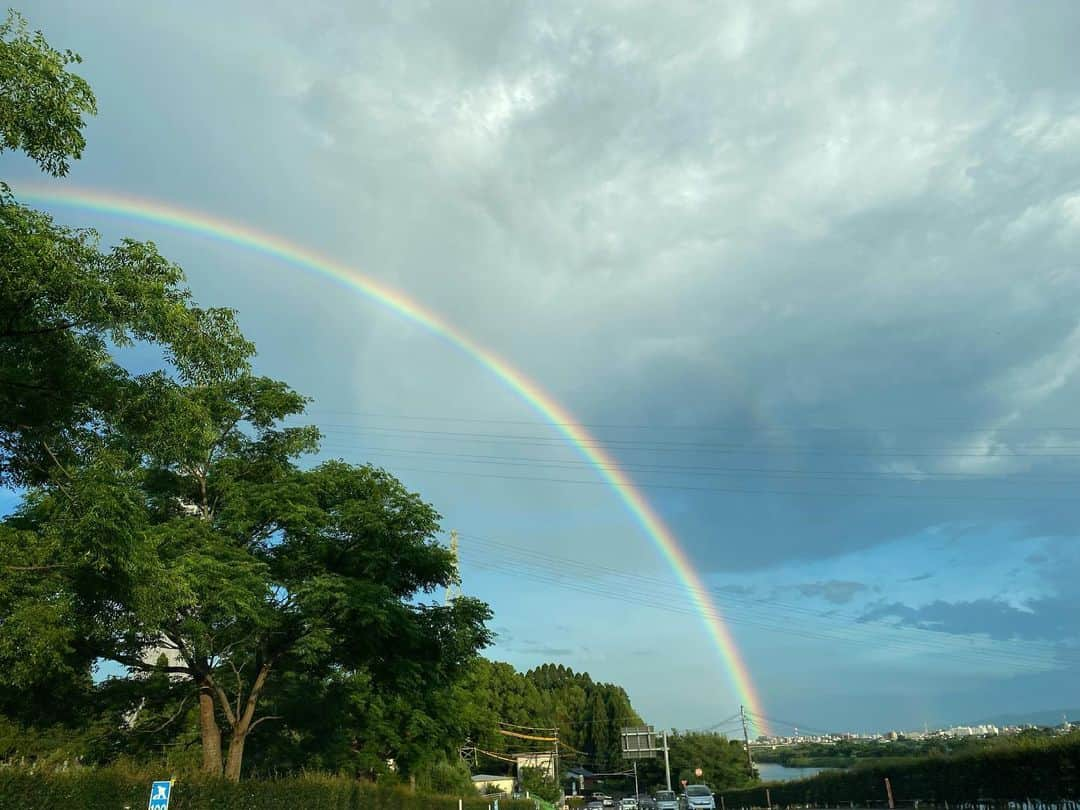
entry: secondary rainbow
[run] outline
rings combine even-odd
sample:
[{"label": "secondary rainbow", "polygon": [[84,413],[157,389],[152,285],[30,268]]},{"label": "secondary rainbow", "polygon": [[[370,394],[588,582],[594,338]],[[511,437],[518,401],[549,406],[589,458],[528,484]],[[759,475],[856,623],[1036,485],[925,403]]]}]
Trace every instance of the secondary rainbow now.
[{"label": "secondary rainbow", "polygon": [[154,200],[87,188],[30,184],[17,188],[19,198],[45,205],[71,207],[140,220],[207,237],[264,254],[301,269],[324,276],[392,310],[446,340],[490,370],[571,441],[620,498],[667,561],[682,584],[718,650],[733,687],[741,702],[756,716],[758,729],[765,733],[762,705],[744,662],[727,625],[676,537],[616,461],[570,412],[532,380],[492,350],[481,345],[439,315],[401,292],[343,263],[285,239],[234,221]]}]

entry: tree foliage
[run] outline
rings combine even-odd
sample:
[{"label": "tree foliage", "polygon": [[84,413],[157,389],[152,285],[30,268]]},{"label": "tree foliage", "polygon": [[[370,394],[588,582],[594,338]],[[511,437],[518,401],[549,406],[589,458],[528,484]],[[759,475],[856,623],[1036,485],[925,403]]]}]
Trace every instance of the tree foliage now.
[{"label": "tree foliage", "polygon": [[[745,749],[741,741],[731,740],[720,734],[709,732],[671,732],[668,737],[672,785],[676,786],[684,780],[690,783],[703,783],[709,785],[714,791],[749,785],[755,781],[748,772],[745,756]],[[662,758],[639,762],[639,779],[652,790],[666,785]],[[695,772],[700,767],[703,776],[698,777]]]},{"label": "tree foliage", "polygon": [[550,744],[522,746],[523,741],[498,733],[499,723],[559,729],[560,746],[565,750],[564,763],[577,761],[606,767],[619,764],[621,755],[620,730],[623,726],[641,724],[641,719],[632,706],[624,689],[614,684],[596,682],[586,673],[576,673],[564,665],[546,664],[525,673],[518,673],[511,665],[479,659],[474,663],[457,689],[465,735],[481,749],[496,752],[510,752],[529,747],[550,748]]},{"label": "tree foliage", "polygon": [[30,33],[25,18],[11,10],[5,22],[0,23],[0,150],[19,150],[38,163],[44,171],[59,176],[67,173],[70,159],[80,157],[85,146],[83,134],[84,116],[96,113],[96,100],[86,80],[68,71],[69,66],[80,62],[82,58],[70,51],[59,51],[51,47],[40,32]]}]

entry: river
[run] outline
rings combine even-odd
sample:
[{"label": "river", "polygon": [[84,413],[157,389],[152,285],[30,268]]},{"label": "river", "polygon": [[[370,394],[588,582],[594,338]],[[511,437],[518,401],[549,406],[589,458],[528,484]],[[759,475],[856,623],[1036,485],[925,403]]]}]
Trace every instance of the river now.
[{"label": "river", "polygon": [[791,781],[813,776],[827,769],[815,767],[790,767],[777,763],[754,763],[762,781]]}]

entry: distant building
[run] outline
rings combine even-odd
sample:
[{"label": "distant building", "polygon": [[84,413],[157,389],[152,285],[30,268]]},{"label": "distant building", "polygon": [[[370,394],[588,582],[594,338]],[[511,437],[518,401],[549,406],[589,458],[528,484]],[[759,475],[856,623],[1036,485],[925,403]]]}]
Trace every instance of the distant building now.
[{"label": "distant building", "polygon": [[502,793],[508,795],[513,793],[516,779],[512,776],[504,776],[479,774],[472,776],[472,783],[479,793],[484,794]]},{"label": "distant building", "polygon": [[567,769],[564,775],[564,788],[567,795],[581,795],[588,791],[592,791],[599,786],[600,780],[588,769],[579,766]]},{"label": "distant building", "polygon": [[551,779],[555,779],[555,756],[553,752],[531,752],[527,753],[519,753],[514,756],[519,777],[523,768],[533,768],[540,769],[545,776]]}]

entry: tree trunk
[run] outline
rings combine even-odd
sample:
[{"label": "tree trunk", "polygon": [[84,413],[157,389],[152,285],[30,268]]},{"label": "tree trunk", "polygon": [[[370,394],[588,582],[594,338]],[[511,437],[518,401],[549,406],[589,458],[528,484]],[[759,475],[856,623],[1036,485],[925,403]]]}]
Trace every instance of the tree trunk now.
[{"label": "tree trunk", "polygon": [[249,727],[245,724],[241,724],[234,728],[230,741],[226,765],[224,774],[226,779],[235,782],[240,780],[242,762],[245,742]]},{"label": "tree trunk", "polygon": [[200,683],[199,694],[199,718],[202,744],[203,762],[202,771],[214,776],[222,776],[221,733],[216,720],[214,699],[211,687],[206,683]]},{"label": "tree trunk", "polygon": [[248,733],[259,722],[254,717],[258,701],[271,669],[269,661],[260,667],[247,698],[244,711],[238,714],[229,710],[223,694],[219,692],[219,697],[225,705],[232,731],[224,776],[231,781],[238,782],[240,778],[244,747]]}]

